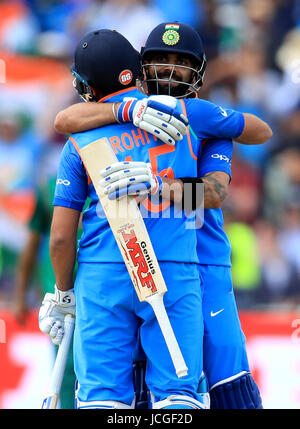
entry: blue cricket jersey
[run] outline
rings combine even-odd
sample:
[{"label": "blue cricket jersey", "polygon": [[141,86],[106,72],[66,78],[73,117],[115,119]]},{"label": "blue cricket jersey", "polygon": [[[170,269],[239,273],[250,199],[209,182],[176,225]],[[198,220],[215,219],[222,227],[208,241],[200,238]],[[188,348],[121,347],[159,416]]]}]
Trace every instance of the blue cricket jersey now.
[{"label": "blue cricket jersey", "polygon": [[[108,138],[119,161],[129,160],[151,162],[154,173],[172,178],[189,176],[196,178],[199,174],[199,161],[202,155],[202,142],[213,137],[220,139],[229,138],[235,138],[241,134],[244,124],[243,114],[230,110],[226,111],[210,102],[198,100],[179,100],[178,104],[182,111],[189,119],[193,132],[188,131],[187,135],[174,146],[169,146],[158,140],[153,136],[137,128],[130,123],[119,125],[111,125],[71,135],[63,150],[59,166],[54,201],[54,205],[72,208],[81,211],[87,196],[92,200],[89,206],[84,212],[82,222],[83,234],[79,242],[78,257],[78,262],[123,262],[122,257],[104,214],[94,188],[89,179],[79,155],[78,150],[87,144],[103,137]],[[202,233],[187,226],[193,216],[179,208],[169,201],[152,199],[148,197],[140,206],[150,238],[159,261],[169,261],[198,263],[197,246],[197,235]],[[136,88],[131,88],[111,95],[100,101],[109,102],[121,101],[125,98],[133,98],[140,99],[146,96]],[[216,171],[217,159],[212,157],[210,165],[211,171]]]}]

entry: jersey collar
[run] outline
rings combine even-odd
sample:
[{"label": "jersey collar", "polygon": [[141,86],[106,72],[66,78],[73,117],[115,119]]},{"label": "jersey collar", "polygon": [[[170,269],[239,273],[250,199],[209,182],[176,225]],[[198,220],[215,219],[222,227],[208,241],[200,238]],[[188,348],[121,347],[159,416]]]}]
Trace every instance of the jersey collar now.
[{"label": "jersey collar", "polygon": [[189,94],[190,95],[185,98],[192,99],[199,98],[198,95],[198,93],[193,91],[193,92]]},{"label": "jersey collar", "polygon": [[[120,100],[120,96],[124,95],[128,95],[132,96],[131,92],[132,93],[136,93],[138,91],[139,94],[143,94],[143,93],[140,88],[136,86],[133,86],[110,94],[98,100],[98,103],[105,102],[119,101]],[[144,96],[146,96],[145,93]]]},{"label": "jersey collar", "polygon": [[[133,86],[110,94],[98,100],[98,103],[107,102],[119,101],[120,99],[120,95],[128,94],[134,92],[138,91],[138,94],[142,95],[147,96],[138,86]],[[197,93],[196,92],[192,92],[187,98],[191,99],[192,98],[199,98]],[[130,94],[131,96],[134,94]]]}]

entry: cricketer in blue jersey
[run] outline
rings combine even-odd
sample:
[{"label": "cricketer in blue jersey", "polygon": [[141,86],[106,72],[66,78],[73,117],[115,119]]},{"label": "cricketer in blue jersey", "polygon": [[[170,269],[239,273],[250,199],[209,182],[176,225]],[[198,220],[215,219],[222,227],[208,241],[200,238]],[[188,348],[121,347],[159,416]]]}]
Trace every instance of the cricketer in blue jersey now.
[{"label": "cricketer in blue jersey", "polygon": [[[228,111],[221,108],[205,102],[198,100],[197,102],[191,101],[190,104],[197,104],[197,108],[207,104],[207,113],[204,108],[204,110],[194,111],[189,112],[191,116],[195,115],[194,122],[189,116],[190,124],[192,125],[190,134],[196,135],[199,131],[200,139],[211,137],[213,133],[208,130],[217,130],[218,136],[227,136],[226,134],[229,130],[227,122],[227,117],[229,122],[230,126],[233,126],[234,133],[229,135],[232,138],[238,137],[243,129],[243,124],[242,126],[243,118],[241,114],[235,114],[235,112]],[[205,239],[205,234],[201,235],[200,231],[198,231],[198,235],[202,238],[206,245],[205,250],[207,247],[210,251],[210,255],[214,255],[219,249],[221,258],[218,262],[218,264],[221,260],[221,263],[227,265],[228,259],[223,254],[222,248],[220,245],[221,241],[225,239],[226,242],[226,236],[224,236],[224,232],[222,229],[222,215],[216,211],[216,215],[212,215],[212,225],[208,227],[209,236],[212,240],[212,246],[210,241]],[[224,161],[228,163],[229,157],[223,153],[224,147],[221,141],[221,147],[216,146],[212,145],[211,150],[213,147],[214,153],[210,154],[206,161],[214,160],[215,161]],[[206,162],[204,165],[203,170],[199,172],[204,175],[210,171],[218,171],[218,167],[221,167],[219,163],[209,165],[208,161],[206,166]],[[202,129],[197,126],[197,122],[199,122],[200,118],[199,113],[201,113],[204,120],[205,125],[202,124]],[[216,117],[210,120],[210,122],[206,123],[207,117],[205,113],[214,115],[216,112]],[[113,143],[117,144],[120,151],[125,148],[122,146],[123,140],[121,143],[117,140]],[[208,256],[204,262],[202,261],[203,264],[207,264],[210,259]],[[215,226],[214,223],[217,224],[218,228],[214,230]],[[215,250],[212,251],[214,248],[213,244],[216,244]],[[194,149],[193,145],[189,143],[192,148]],[[208,124],[208,129],[204,126]],[[128,141],[124,146],[128,146]],[[222,167],[219,171],[224,171]],[[205,147],[209,148],[210,144]],[[231,144],[230,146],[229,153],[231,150]],[[202,256],[205,252],[201,252]],[[221,118],[220,113],[223,117],[223,119]],[[207,362],[209,358],[207,355]],[[235,125],[232,124],[236,121]],[[229,254],[227,251],[227,257]],[[213,358],[212,354],[210,358]],[[194,155],[195,159],[197,157]],[[200,252],[198,252],[199,257]],[[239,120],[236,118],[239,117]],[[129,145],[131,145],[130,141]],[[247,369],[247,362],[246,367]]]},{"label": "cricketer in blue jersey", "polygon": [[[140,331],[141,340],[149,362],[147,373],[147,384],[157,402],[183,391],[195,399],[199,399],[195,390],[202,368],[200,346],[199,357],[195,359],[195,342],[202,343],[201,297],[196,266],[198,261],[196,235],[194,230],[186,228],[187,217],[183,211],[181,217],[173,217],[173,206],[164,208],[159,218],[151,216],[151,205],[144,205],[144,210],[150,211],[145,221],[157,258],[161,265],[168,289],[165,301],[166,307],[189,368],[190,375],[188,380],[178,380],[173,373],[172,366],[166,350],[159,345],[155,320],[147,305],[139,303],[132,287],[118,248],[95,192],[93,185],[89,184],[86,172],[77,150],[87,143],[106,136],[112,144],[119,161],[124,161],[129,159],[156,163],[155,174],[163,171],[172,177],[184,176],[197,177],[197,159],[201,154],[199,141],[212,136],[209,132],[209,118],[213,118],[214,132],[218,137],[239,135],[243,127],[243,117],[233,112],[228,112],[230,120],[224,126],[223,115],[219,114],[219,124],[215,115],[209,115],[209,109],[219,110],[210,104],[200,100],[196,107],[198,111],[201,104],[201,117],[208,116],[202,127],[193,115],[195,104],[181,103],[188,118],[194,126],[195,133],[202,138],[195,139],[189,131],[180,144],[173,147],[159,143],[152,136],[139,132],[131,125],[109,126],[72,135],[64,147],[58,173],[58,181],[53,205],[81,211],[87,196],[91,199],[90,207],[83,213],[82,224],[84,232],[79,244],[78,255],[79,268],[75,285],[75,293],[78,313],[91,313],[94,327],[89,336],[83,334],[86,325],[77,317],[77,322],[74,339],[75,349],[75,369],[80,386],[78,397],[81,402],[86,403],[97,400],[113,400],[116,396],[107,396],[107,392],[98,386],[104,385],[103,377],[109,381],[110,395],[115,383],[118,391],[118,400],[129,405],[132,401],[132,391],[127,388],[131,374],[127,372],[122,379],[113,362],[118,361],[129,362],[134,333],[137,328],[137,320],[126,321],[127,327],[123,337],[120,330],[120,343],[131,341],[124,350],[118,347],[118,353],[111,354],[110,366],[100,364],[102,353],[107,358],[108,350],[112,348],[112,332],[124,323],[126,313],[133,310],[128,302],[122,319],[120,310],[113,317],[113,308],[127,296],[131,305],[133,300],[135,312],[143,321]],[[122,284],[122,287],[114,288],[111,307],[108,299],[104,304],[95,298],[103,288],[102,296],[107,286],[107,278],[112,284]],[[138,89],[131,89],[105,98],[102,102],[121,100],[126,96],[141,100],[144,96]],[[102,377],[92,389],[87,375],[92,368],[99,368]],[[172,381],[176,389],[170,385],[166,390],[162,390],[161,381],[164,377],[164,370]],[[95,342],[93,330],[102,325],[105,320],[101,341]],[[198,328],[196,336],[185,334],[196,321]],[[94,293],[93,306],[98,302],[96,314],[89,306],[90,295]],[[163,218],[163,211],[167,209],[171,218]],[[114,327],[112,331],[105,329],[107,325]],[[181,300],[181,305],[173,305],[177,300]],[[215,171],[215,166],[211,163],[211,171]],[[126,387],[122,393],[121,385]],[[97,283],[93,282],[93,278],[97,278]],[[186,307],[186,312],[179,310]],[[165,369],[162,363],[165,359]],[[87,283],[89,288],[83,286]]]},{"label": "cricketer in blue jersey", "polygon": [[[244,337],[240,324],[233,291],[230,268],[231,264],[230,258],[231,250],[229,241],[223,229],[223,216],[220,208],[211,209],[204,209],[204,224],[201,230],[197,230],[197,250],[199,261],[199,273],[202,280],[203,298],[204,340],[203,344],[204,368],[210,394],[211,408],[215,409],[234,408],[262,408],[259,391],[250,373],[247,357]],[[149,35],[142,51],[142,60],[144,72],[144,84],[147,88],[148,94],[165,94],[183,97],[190,97],[197,96],[203,80],[203,52],[203,47],[197,40],[197,33],[189,26],[177,22],[160,24]],[[230,176],[230,167],[231,153],[227,151],[225,147],[216,148],[212,145],[206,143],[198,164],[198,175],[203,178],[210,169],[210,164],[213,157],[215,167],[218,172],[224,171]],[[268,126],[255,121],[253,131],[246,138],[245,131],[248,125],[246,120],[244,132],[236,141],[246,144],[261,144],[271,138],[272,132]],[[186,63],[188,58],[193,59],[194,78],[184,85],[175,73],[182,68],[190,65]],[[227,113],[226,108],[223,113],[226,118]]]},{"label": "cricketer in blue jersey", "polygon": [[[81,211],[88,193],[86,172],[77,151],[88,142],[98,139],[102,136],[106,136],[111,143],[119,161],[139,160],[147,163],[151,162],[155,174],[173,178],[190,175],[197,177],[197,160],[201,155],[201,147],[199,143],[205,139],[214,137],[223,138],[240,135],[243,128],[243,118],[241,114],[230,110],[225,122],[221,109],[214,105],[202,100],[192,100],[197,103],[186,101],[179,102],[188,117],[197,139],[189,130],[185,138],[185,142],[174,147],[162,144],[146,133],[127,124],[118,127],[110,126],[100,129],[73,134],[67,142],[63,150],[61,162],[58,171],[58,179],[55,196],[54,204],[71,208]],[[183,212],[183,217],[169,219],[164,217],[163,211],[167,209],[171,217],[175,208],[169,209],[169,203],[165,204],[161,202],[156,205],[152,202],[144,201],[141,208],[158,260],[163,261],[176,261],[197,263],[198,259],[194,232],[186,231],[185,224],[188,215]],[[78,262],[121,262],[122,258],[109,227],[97,197],[94,190],[92,202],[83,215],[84,232],[80,242],[78,257]],[[101,99],[103,103],[123,100],[124,97],[138,100],[145,97],[139,89],[132,89]],[[173,243],[180,241],[183,250],[175,246],[170,247],[169,243],[161,242],[161,228]],[[212,158],[207,172],[214,171],[213,161],[217,164],[218,159]],[[94,223],[93,218],[96,213],[100,220]],[[159,223],[153,213],[160,213]],[[95,237],[101,236],[101,241],[96,241]],[[200,123],[198,117],[204,118]]]},{"label": "cricketer in blue jersey", "polygon": [[[72,306],[72,312],[76,303],[76,324],[74,338],[74,357],[75,371],[78,381],[77,408],[131,408],[134,400],[132,373],[132,355],[137,339],[138,328],[142,345],[148,360],[147,383],[151,392],[154,409],[172,407],[201,409],[207,407],[197,389],[202,367],[202,353],[200,349],[194,350],[193,345],[202,342],[202,330],[188,330],[193,322],[202,327],[201,293],[197,269],[196,236],[194,230],[189,230],[187,239],[185,234],[186,214],[182,211],[182,217],[175,217],[171,207],[169,219],[153,218],[145,219],[149,233],[168,287],[165,305],[189,370],[188,376],[180,378],[176,376],[173,365],[152,309],[147,303],[139,302],[107,221],[103,214],[93,186],[90,182],[77,150],[90,142],[105,136],[110,141],[119,161],[124,161],[130,157],[147,166],[154,156],[157,171],[176,172],[183,158],[187,160],[182,170],[183,174],[197,177],[197,164],[193,153],[197,153],[199,141],[183,136],[181,148],[161,144],[151,135],[139,133],[130,122],[120,126],[109,126],[73,135],[63,149],[54,201],[55,206],[51,231],[50,252],[56,279],[55,297],[45,297],[40,313],[40,328],[50,334],[61,329],[55,322],[59,312],[64,313]],[[127,51],[134,48],[116,32],[101,30],[88,34],[76,49],[74,70],[79,77],[85,74],[80,65],[86,66],[88,59],[93,62],[96,52],[102,52],[102,46],[119,41]],[[143,93],[130,86],[134,73],[129,65],[125,68],[120,59],[127,53],[123,48],[115,65],[111,54],[110,79],[119,81],[117,91],[123,87],[123,70],[127,71],[125,89],[111,94],[103,92],[102,101],[121,100],[126,96],[137,100],[145,98]],[[82,224],[84,232],[79,244],[78,257],[78,269],[73,292],[72,274],[75,257],[74,233],[77,229],[80,211],[87,196],[92,201],[83,215]],[[188,252],[180,257],[161,239],[166,233],[176,239],[184,240],[183,246],[188,246]],[[91,54],[81,62],[77,57]],[[153,172],[149,180],[158,176]],[[156,179],[154,189],[160,180]],[[108,70],[105,66],[102,74]],[[100,65],[101,55],[98,59]]]},{"label": "cricketer in blue jersey", "polygon": [[[204,324],[203,355],[203,366],[209,392],[210,392],[211,409],[236,408],[261,408],[261,401],[259,392],[251,375],[246,350],[245,338],[241,328],[236,304],[231,276],[231,247],[230,242],[223,228],[223,216],[221,208],[216,209],[204,209],[204,222],[201,230],[197,230],[197,250],[199,262],[198,268],[202,283],[202,304]],[[210,170],[212,161],[217,171],[224,171],[231,177],[231,158],[232,152],[229,145],[219,144],[218,145],[206,143],[202,150],[202,156],[198,165],[198,171],[199,177],[203,177]]]},{"label": "cricketer in blue jersey", "polygon": [[[90,207],[83,213],[82,224],[84,232],[79,244],[78,257],[79,266],[75,284],[76,312],[76,325],[74,339],[75,370],[79,385],[77,399],[79,408],[94,406],[103,407],[107,401],[115,401],[123,407],[131,407],[134,397],[131,362],[138,327],[142,345],[148,359],[147,374],[147,383],[151,393],[154,407],[163,408],[167,407],[204,408],[204,404],[197,388],[202,368],[202,352],[200,347],[195,350],[194,345],[202,343],[202,329],[201,292],[197,267],[196,235],[194,230],[186,228],[187,217],[183,210],[181,217],[175,217],[171,206],[169,212],[170,218],[151,217],[144,219],[168,288],[165,305],[189,370],[189,375],[180,379],[174,373],[172,364],[152,310],[147,304],[139,302],[106,219],[103,215],[93,185],[89,181],[78,151],[84,145],[105,136],[109,139],[119,161],[136,160],[152,164],[155,176],[160,172],[175,177],[179,175],[197,177],[197,156],[200,147],[199,140],[188,132],[179,145],[171,146],[159,143],[153,136],[145,134],[137,136],[135,127],[129,123],[118,126],[108,126],[72,135],[64,148],[58,172],[58,178],[54,201],[55,208],[52,228],[52,258],[54,270],[58,275],[56,279],[59,287],[59,265],[62,261],[57,261],[57,250],[62,238],[55,240],[56,222],[58,215],[64,213],[63,223],[68,216],[72,219],[73,211],[80,212],[87,197],[91,199]],[[224,126],[223,116],[220,112],[219,127],[215,129],[215,135],[219,137],[229,134],[233,137],[240,135],[243,128],[243,115],[229,112],[232,119]],[[138,100],[144,98],[144,94],[135,88],[130,88],[107,95],[102,102],[123,100],[124,96]],[[201,128],[196,120],[194,126],[200,138],[213,137],[204,121]],[[86,50],[101,33],[96,32],[78,48]],[[193,113],[192,106],[185,106],[184,102],[178,102],[178,109],[188,116]],[[202,114],[216,106],[201,101],[204,106]],[[179,253],[175,246],[170,246],[170,239],[183,245]],[[189,329],[194,323],[201,328],[196,330]],[[151,206],[146,209],[151,212]]]}]

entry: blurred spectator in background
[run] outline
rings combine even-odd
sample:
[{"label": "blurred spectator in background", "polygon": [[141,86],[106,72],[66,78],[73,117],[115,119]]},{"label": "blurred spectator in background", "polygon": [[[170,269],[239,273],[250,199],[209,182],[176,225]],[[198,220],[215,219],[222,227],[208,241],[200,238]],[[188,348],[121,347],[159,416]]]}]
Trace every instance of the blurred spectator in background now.
[{"label": "blurred spectator in background", "polygon": [[[38,298],[35,303],[40,304],[42,299],[47,292],[52,293],[55,283],[55,278],[52,267],[49,251],[49,246],[50,230],[53,210],[52,203],[56,182],[56,178],[51,178],[42,186],[37,188],[35,206],[33,214],[28,224],[29,234],[25,245],[19,257],[16,269],[15,276],[16,280],[14,289],[13,310],[15,316],[18,322],[22,325],[26,323],[26,318],[33,305],[30,301],[30,295],[33,275],[38,271]],[[76,378],[74,372],[72,347],[71,346],[68,356],[66,368],[62,385],[60,400],[60,408],[65,409],[74,409],[75,395],[74,391]],[[58,347],[54,346],[55,352],[58,352]]]},{"label": "blurred spectator in background", "polygon": [[[242,159],[235,153],[232,159],[232,179],[228,195],[228,200],[234,209],[235,214],[235,218],[245,223],[252,224],[260,213],[261,203],[262,181],[262,176],[260,171],[257,167],[252,165],[253,164]],[[237,153],[236,148],[236,144],[233,151]]]},{"label": "blurred spectator in background", "polygon": [[36,20],[32,12],[25,2],[20,0],[0,0],[0,49],[2,50],[16,52],[31,53],[34,48],[36,37],[38,36],[40,29],[38,20]]},{"label": "blurred spectator in background", "polygon": [[234,287],[234,293],[239,309],[252,308],[256,303],[256,293],[261,281],[261,269],[258,251],[258,245],[257,238],[251,226],[240,219],[238,210],[232,209],[227,202],[224,209],[224,227],[230,241],[232,250],[231,254],[232,270],[232,280]]},{"label": "blurred spectator in background", "polygon": [[[300,278],[294,263],[289,260],[286,256],[286,249],[282,249],[282,245],[288,243],[283,243],[275,225],[265,220],[256,221],[255,230],[258,242],[259,258],[261,269],[261,279],[256,293],[255,302],[255,307],[273,306],[280,308],[294,307],[300,304],[300,291],[299,284]],[[298,247],[299,245],[299,235],[298,237]]]},{"label": "blurred spectator in background", "polygon": [[[278,51],[278,47],[282,45],[287,34],[289,32],[299,26],[300,22],[300,8],[298,0],[268,0],[270,12],[268,22],[262,37],[267,37],[267,56],[268,62],[273,69],[280,69],[276,60],[276,56]],[[265,1],[260,3],[262,4],[266,3]],[[260,2],[256,1],[257,5]]]},{"label": "blurred spectator in background", "polygon": [[299,26],[287,32],[283,40],[276,53],[275,59],[278,66],[282,72],[282,81],[274,93],[273,100],[273,113],[275,120],[277,120],[280,126],[279,131],[279,142],[278,147],[283,146],[285,141],[293,139],[298,147],[300,136],[300,53],[300,23]]},{"label": "blurred spectator in background", "polygon": [[27,234],[26,224],[32,212],[34,203],[33,188],[36,183],[37,177],[37,164],[40,154],[40,150],[39,141],[37,136],[26,122],[27,118],[17,111],[2,110],[0,116],[0,242],[1,254],[3,258],[3,271],[0,280],[0,292],[4,293],[9,298],[11,276],[14,270],[14,264],[15,260],[14,255],[20,251],[26,240]]},{"label": "blurred spectator in background", "polygon": [[205,1],[191,0],[173,0],[172,2],[163,0],[154,0],[151,2],[147,2],[157,8],[161,13],[163,17],[162,22],[170,21],[171,22],[177,21],[196,27],[200,25],[205,22],[206,18],[204,11],[204,5]]},{"label": "blurred spectator in background", "polygon": [[39,24],[39,30],[41,33],[50,31],[63,33],[67,31],[71,25],[74,18],[78,13],[85,11],[87,6],[92,2],[88,0],[48,0],[25,0],[25,2],[30,9],[35,19]]},{"label": "blurred spectator in background", "polygon": [[165,17],[159,8],[156,8],[152,1],[136,0],[96,0],[89,2],[84,12],[80,13],[72,24],[73,28],[76,32],[76,37],[81,36],[91,31],[103,28],[106,28],[117,31],[124,35],[132,44],[138,50],[140,50],[150,32],[155,26],[164,21]]},{"label": "blurred spectator in background", "polygon": [[286,202],[285,209],[282,220],[280,230],[278,233],[279,246],[281,253],[284,257],[294,268],[296,270],[298,281],[299,283],[300,277],[300,201],[299,188],[294,187],[294,188],[290,190],[289,200]]},{"label": "blurred spectator in background", "polygon": [[27,221],[31,213],[33,200],[32,191],[37,182],[38,164],[41,153],[41,147],[37,135],[33,133],[31,127],[25,124],[20,112],[2,111],[0,114],[0,241],[12,249],[20,249],[24,236],[24,232],[20,234],[23,223]]},{"label": "blurred spectator in background", "polygon": [[293,204],[297,207],[300,203],[300,197],[299,193],[300,189],[300,143],[299,138],[282,139],[282,146],[270,156],[265,172],[263,188],[263,198],[262,205],[264,214],[266,218],[279,227],[285,222],[284,214],[287,206]]},{"label": "blurred spectator in background", "polygon": [[43,298],[46,293],[52,291],[55,280],[48,249],[49,245],[49,238],[52,215],[52,201],[56,182],[56,178],[52,178],[42,186],[36,188],[35,197],[35,205],[33,213],[28,223],[28,229],[29,233],[24,247],[20,255],[16,271],[16,279],[14,291],[14,314],[19,323],[25,324],[27,314],[30,310],[30,305],[28,305],[28,300],[31,282],[33,275],[36,271],[40,280],[41,290],[38,290],[37,296],[39,301]]}]

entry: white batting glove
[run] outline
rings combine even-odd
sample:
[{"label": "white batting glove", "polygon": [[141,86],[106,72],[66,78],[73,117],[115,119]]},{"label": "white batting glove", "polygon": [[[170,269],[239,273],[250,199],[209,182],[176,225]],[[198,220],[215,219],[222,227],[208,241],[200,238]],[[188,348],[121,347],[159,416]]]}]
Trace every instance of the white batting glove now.
[{"label": "white batting glove", "polygon": [[44,298],[41,307],[39,311],[39,327],[41,331],[49,335],[52,341],[55,345],[59,345],[61,343],[64,333],[64,319],[67,314],[71,314],[75,316],[75,297],[73,289],[64,292],[59,290],[55,284],[55,293],[47,293]]},{"label": "white batting glove", "polygon": [[173,146],[176,141],[182,140],[187,131],[188,120],[178,107],[178,100],[174,97],[163,95],[155,95],[139,100],[132,99],[122,102],[118,110],[117,119],[119,123],[132,122],[136,126],[148,132],[167,144]]},{"label": "white batting glove", "polygon": [[162,183],[162,179],[154,174],[150,163],[130,161],[126,161],[122,162],[117,162],[112,164],[101,171],[100,173],[103,178],[99,183],[102,187],[105,194],[107,194],[109,199],[115,199],[120,198],[126,195],[139,195],[156,194],[161,191]]}]

